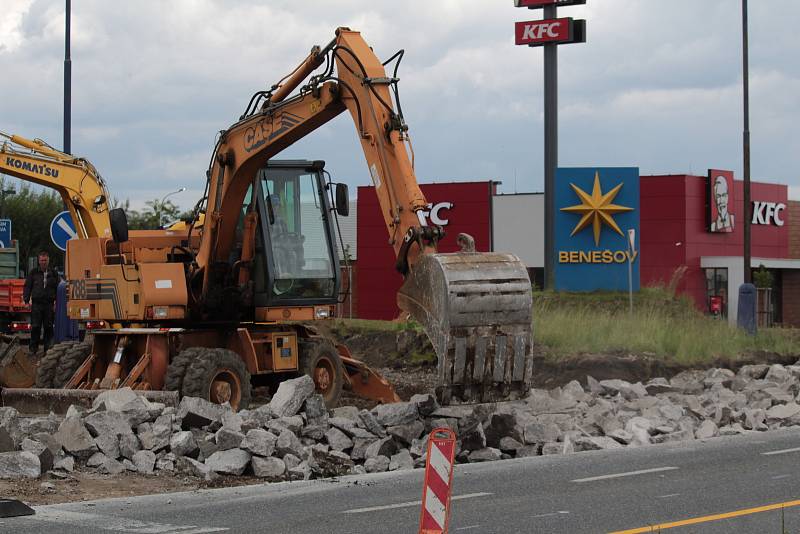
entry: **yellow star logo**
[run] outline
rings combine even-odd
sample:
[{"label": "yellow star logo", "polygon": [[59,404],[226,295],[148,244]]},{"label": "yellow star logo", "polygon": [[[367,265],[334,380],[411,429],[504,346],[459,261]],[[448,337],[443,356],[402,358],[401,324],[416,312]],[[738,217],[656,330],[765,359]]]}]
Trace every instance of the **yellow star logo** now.
[{"label": "yellow star logo", "polygon": [[619,234],[624,236],[622,231],[613,219],[612,215],[623,212],[633,211],[634,208],[617,205],[612,202],[622,187],[622,182],[606,194],[602,194],[599,175],[596,171],[591,195],[582,190],[574,184],[570,185],[583,204],[562,208],[560,210],[571,213],[582,214],[581,218],[571,234],[572,237],[591,223],[593,228],[595,242],[598,246],[603,222]]}]

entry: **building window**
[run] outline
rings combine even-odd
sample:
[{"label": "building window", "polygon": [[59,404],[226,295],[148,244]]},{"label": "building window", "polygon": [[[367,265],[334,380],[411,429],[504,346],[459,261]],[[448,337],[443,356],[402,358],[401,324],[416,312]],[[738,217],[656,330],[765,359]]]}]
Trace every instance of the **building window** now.
[{"label": "building window", "polygon": [[728,317],[728,272],[727,268],[706,268],[705,271],[706,280],[707,310],[709,314],[724,318]]}]

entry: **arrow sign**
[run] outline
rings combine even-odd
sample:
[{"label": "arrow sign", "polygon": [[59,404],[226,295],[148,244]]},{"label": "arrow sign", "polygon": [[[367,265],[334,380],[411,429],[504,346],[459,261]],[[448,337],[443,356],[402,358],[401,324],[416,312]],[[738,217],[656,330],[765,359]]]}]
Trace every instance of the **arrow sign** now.
[{"label": "arrow sign", "polygon": [[78,237],[75,227],[70,214],[68,211],[63,211],[55,216],[52,221],[50,227],[50,233],[51,239],[57,248],[63,251],[66,251],[67,241]]}]

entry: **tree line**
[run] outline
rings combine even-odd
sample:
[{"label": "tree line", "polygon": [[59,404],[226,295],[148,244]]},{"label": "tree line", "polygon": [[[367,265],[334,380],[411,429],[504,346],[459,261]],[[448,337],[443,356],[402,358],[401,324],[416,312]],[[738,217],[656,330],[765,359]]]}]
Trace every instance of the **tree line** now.
[{"label": "tree line", "polygon": [[[52,242],[50,235],[50,223],[54,217],[64,209],[64,204],[59,194],[52,190],[34,187],[26,183],[18,185],[0,175],[0,218],[10,219],[12,238],[17,241],[19,249],[19,267],[24,272],[28,271],[29,258],[34,257],[41,251],[47,251],[51,258],[51,265],[63,270],[64,254]],[[111,207],[122,207],[127,214],[129,230],[156,229],[189,216],[191,213],[182,213],[178,207],[168,200],[162,203],[159,199],[148,201],[143,209],[139,210],[130,209],[130,200],[120,201],[111,199]]]}]

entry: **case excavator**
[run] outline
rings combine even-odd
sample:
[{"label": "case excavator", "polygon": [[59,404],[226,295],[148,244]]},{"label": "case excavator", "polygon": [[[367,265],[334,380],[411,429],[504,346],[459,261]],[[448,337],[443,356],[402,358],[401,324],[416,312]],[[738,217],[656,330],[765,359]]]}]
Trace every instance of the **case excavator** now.
[{"label": "case excavator", "polygon": [[[109,208],[105,183],[88,161],[56,151],[42,142],[10,136],[2,146],[0,172],[56,188],[67,204],[80,235],[67,243],[68,315],[81,321],[105,321],[110,327],[95,331],[89,342],[59,344],[50,349],[38,367],[36,388],[3,389],[3,402],[29,411],[60,410],[73,403],[86,402],[103,390],[128,386],[162,402],[175,403],[180,396],[195,396],[245,409],[255,385],[273,385],[288,377],[309,374],[328,404],[335,405],[343,387],[385,403],[399,400],[389,384],[345,349],[318,334],[315,322],[333,318],[342,287],[334,229],[337,217],[349,212],[347,185],[333,183],[322,161],[275,160],[281,151],[346,111],[354,123],[397,260],[394,267],[405,279],[397,297],[399,307],[423,326],[438,356],[437,397],[442,404],[507,400],[526,395],[532,375],[531,326],[532,295],[527,269],[514,254],[474,251],[474,241],[466,234],[458,235],[461,253],[437,253],[437,244],[444,235],[442,228],[423,224],[416,213],[428,205],[415,178],[409,133],[400,107],[397,72],[403,51],[382,63],[358,32],[339,27],[333,40],[324,47],[317,47],[290,73],[269,89],[255,92],[238,121],[219,134],[206,174],[205,192],[188,223],[161,230],[129,231],[123,210]],[[385,70],[394,63],[391,77]]]}]

